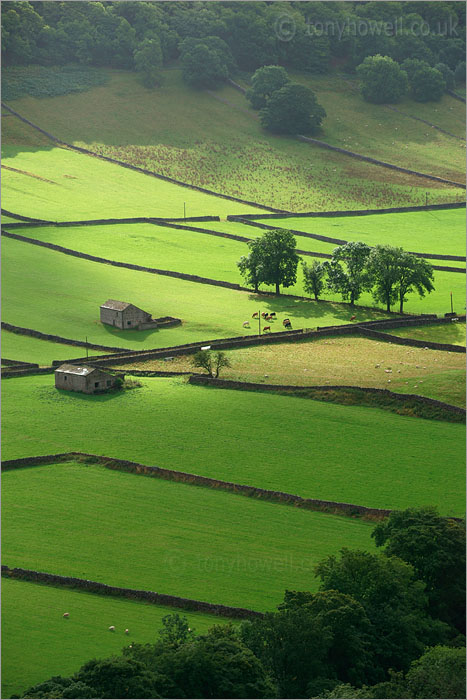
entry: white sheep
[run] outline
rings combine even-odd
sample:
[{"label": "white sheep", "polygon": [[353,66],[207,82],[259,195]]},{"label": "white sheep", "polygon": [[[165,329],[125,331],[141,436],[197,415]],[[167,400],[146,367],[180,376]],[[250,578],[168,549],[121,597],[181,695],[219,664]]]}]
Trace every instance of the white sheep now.
[{"label": "white sheep", "polygon": [[129,634],[129,629],[125,629],[124,633],[127,635]]},{"label": "white sheep", "polygon": [[63,618],[67,618],[69,617],[69,613],[67,612],[63,614]]},{"label": "white sheep", "polygon": [[115,630],[115,626],[111,625],[112,626],[109,626],[108,630],[112,632],[116,631]]}]

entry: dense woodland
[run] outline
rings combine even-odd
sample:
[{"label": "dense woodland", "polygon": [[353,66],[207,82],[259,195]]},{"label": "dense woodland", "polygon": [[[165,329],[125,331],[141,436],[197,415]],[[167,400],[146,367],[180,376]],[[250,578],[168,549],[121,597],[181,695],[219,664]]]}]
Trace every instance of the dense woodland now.
[{"label": "dense woodland", "polygon": [[[224,72],[253,71],[262,66],[274,64],[319,73],[327,71],[336,64],[352,72],[366,57],[380,54],[400,63],[407,59],[418,59],[433,66],[441,62],[453,71],[465,57],[465,5],[461,2],[250,2],[246,3],[176,2],[9,2],[2,12],[2,56],[7,66],[37,63],[44,65],[59,65],[73,63],[138,70],[144,62],[140,52],[151,53],[150,62],[157,63],[159,58],[166,65],[179,58],[189,45],[200,46],[196,39],[211,38],[211,43],[203,44],[208,54],[221,52]],[[148,42],[154,42],[148,52]]]}]

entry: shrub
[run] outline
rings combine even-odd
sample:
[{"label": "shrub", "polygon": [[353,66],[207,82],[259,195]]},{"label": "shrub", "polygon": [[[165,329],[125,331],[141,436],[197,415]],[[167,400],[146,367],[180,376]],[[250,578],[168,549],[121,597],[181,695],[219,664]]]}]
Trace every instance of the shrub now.
[{"label": "shrub", "polygon": [[95,68],[72,65],[60,67],[29,66],[5,68],[2,72],[2,99],[7,101],[19,98],[27,95],[35,97],[53,97],[75,92],[81,92],[108,82],[108,77],[104,71]]}]

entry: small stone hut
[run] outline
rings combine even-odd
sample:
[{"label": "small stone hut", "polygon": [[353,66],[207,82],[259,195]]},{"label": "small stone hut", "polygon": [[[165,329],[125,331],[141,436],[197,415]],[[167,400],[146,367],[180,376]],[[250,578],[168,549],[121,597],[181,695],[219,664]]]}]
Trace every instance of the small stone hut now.
[{"label": "small stone hut", "polygon": [[99,369],[87,366],[80,366],[64,363],[55,370],[55,387],[61,389],[75,391],[90,394],[97,393],[108,390],[115,385],[116,377]]},{"label": "small stone hut", "polygon": [[157,322],[150,314],[130,303],[109,299],[100,306],[100,318],[101,322],[122,329],[127,329],[143,330],[157,327]]}]

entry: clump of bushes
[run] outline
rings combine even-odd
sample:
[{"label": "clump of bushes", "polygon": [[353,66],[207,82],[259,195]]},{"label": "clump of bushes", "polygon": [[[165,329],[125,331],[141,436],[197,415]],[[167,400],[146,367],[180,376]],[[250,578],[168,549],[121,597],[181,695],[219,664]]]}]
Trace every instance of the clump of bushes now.
[{"label": "clump of bushes", "polygon": [[58,67],[35,66],[22,66],[5,68],[2,72],[2,96],[5,101],[16,99],[27,95],[35,97],[53,97],[75,92],[81,92],[108,82],[108,77],[104,71],[92,67],[73,65]]}]

